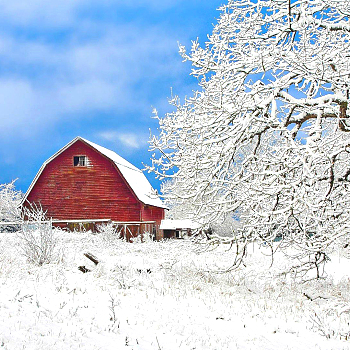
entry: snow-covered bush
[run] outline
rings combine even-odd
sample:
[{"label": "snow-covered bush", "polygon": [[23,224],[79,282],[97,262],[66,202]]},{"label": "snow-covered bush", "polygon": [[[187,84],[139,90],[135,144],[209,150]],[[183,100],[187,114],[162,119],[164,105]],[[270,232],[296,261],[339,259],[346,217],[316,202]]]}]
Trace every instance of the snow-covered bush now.
[{"label": "snow-covered bush", "polygon": [[52,220],[50,220],[46,217],[46,213],[41,207],[31,206],[23,209],[23,214],[24,219],[21,225],[21,229],[17,234],[20,240],[19,248],[22,253],[28,260],[30,262],[40,266],[52,262],[54,252],[56,245],[55,232],[58,228],[54,229],[52,226]]},{"label": "snow-covered bush", "polygon": [[[103,241],[104,241],[108,244],[114,244],[118,242],[118,240],[123,240],[125,239],[124,234],[124,227],[116,226],[113,222],[109,222],[109,223],[98,225],[97,230]],[[153,241],[153,234],[149,232],[144,232],[143,234],[139,234],[134,237],[130,237],[130,242],[136,243],[147,242]]]},{"label": "snow-covered bush", "polygon": [[155,238],[153,233],[149,231],[147,231],[142,234],[142,242],[153,242]]},{"label": "snow-covered bush", "polygon": [[108,244],[111,243],[111,244],[116,242],[119,239],[121,239],[121,236],[116,227],[112,222],[107,222],[109,223],[104,223],[97,226],[97,230],[101,237],[103,241],[104,241]]},{"label": "snow-covered bush", "polygon": [[136,235],[136,236],[131,238],[130,241],[133,243],[143,243],[150,242],[154,241],[154,236],[151,232],[147,231],[144,232],[144,233]]}]

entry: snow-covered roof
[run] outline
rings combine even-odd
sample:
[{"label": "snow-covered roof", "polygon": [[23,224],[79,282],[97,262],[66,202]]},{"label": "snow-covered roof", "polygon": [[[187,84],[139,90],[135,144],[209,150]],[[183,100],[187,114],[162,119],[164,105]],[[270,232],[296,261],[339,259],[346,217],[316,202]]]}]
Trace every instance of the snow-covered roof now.
[{"label": "snow-covered roof", "polygon": [[142,171],[133,165],[113,151],[92,142],[81,137],[77,137],[70,142],[57,152],[54,155],[44,162],[42,166],[25,194],[23,201],[24,202],[47,164],[77,141],[80,140],[89,145],[103,155],[112,160],[123,176],[138,199],[145,204],[157,207],[167,208],[160,199]]},{"label": "snow-covered roof", "polygon": [[187,229],[191,229],[194,230],[200,228],[200,225],[196,222],[193,221],[189,219],[178,220],[172,219],[165,219],[161,221],[160,229],[165,230]]}]

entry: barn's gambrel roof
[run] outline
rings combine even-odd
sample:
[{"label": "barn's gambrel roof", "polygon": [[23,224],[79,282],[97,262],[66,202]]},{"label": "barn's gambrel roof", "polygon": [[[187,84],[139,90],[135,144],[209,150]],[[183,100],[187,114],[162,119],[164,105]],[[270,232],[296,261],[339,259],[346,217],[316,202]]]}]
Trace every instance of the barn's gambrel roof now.
[{"label": "barn's gambrel roof", "polygon": [[27,191],[23,199],[23,203],[24,203],[46,166],[50,162],[76,142],[80,140],[82,141],[112,161],[116,166],[138,199],[144,204],[162,208],[167,208],[160,199],[142,171],[133,165],[113,151],[78,136],[45,161],[39,170]]}]

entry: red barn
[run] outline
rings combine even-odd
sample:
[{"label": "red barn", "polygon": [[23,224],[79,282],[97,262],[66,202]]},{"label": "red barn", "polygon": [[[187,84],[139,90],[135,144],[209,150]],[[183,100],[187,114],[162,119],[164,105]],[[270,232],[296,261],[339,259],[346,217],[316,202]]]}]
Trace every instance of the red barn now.
[{"label": "red barn", "polygon": [[162,233],[159,229],[161,221],[164,217],[165,206],[159,198],[142,171],[137,168],[114,152],[80,137],[77,137],[44,162],[25,195],[23,203],[27,206],[31,203],[40,204],[44,210],[47,210],[47,216],[52,218],[55,225],[66,226],[72,229],[78,225],[84,225],[92,229],[96,224],[112,220],[126,238],[148,231],[155,233],[157,239],[162,238]]}]

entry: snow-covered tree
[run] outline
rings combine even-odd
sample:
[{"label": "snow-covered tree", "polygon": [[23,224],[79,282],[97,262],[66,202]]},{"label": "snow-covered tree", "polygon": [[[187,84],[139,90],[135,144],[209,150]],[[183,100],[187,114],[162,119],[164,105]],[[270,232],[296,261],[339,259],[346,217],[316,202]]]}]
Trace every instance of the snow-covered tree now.
[{"label": "snow-covered tree", "polygon": [[292,244],[303,251],[318,252],[323,251],[339,238],[350,232],[350,119],[349,103],[350,75],[350,2],[342,0],[230,0],[220,8],[221,14],[204,48],[195,40],[189,53],[180,45],[181,56],[193,64],[192,75],[198,78],[199,89],[182,103],[178,97],[171,98],[176,111],[159,119],[160,135],[151,137],[152,165],[148,168],[162,178],[172,178],[174,186],[167,186],[165,196],[172,196],[190,202],[198,219],[205,225],[222,220],[233,213],[240,215],[241,228],[234,236],[245,242],[258,239],[271,243],[277,236],[283,238],[283,245]]},{"label": "snow-covered tree", "polygon": [[22,196],[21,192],[16,190],[13,182],[6,184],[0,184],[0,222],[10,222],[19,221],[21,215],[20,204]]}]

